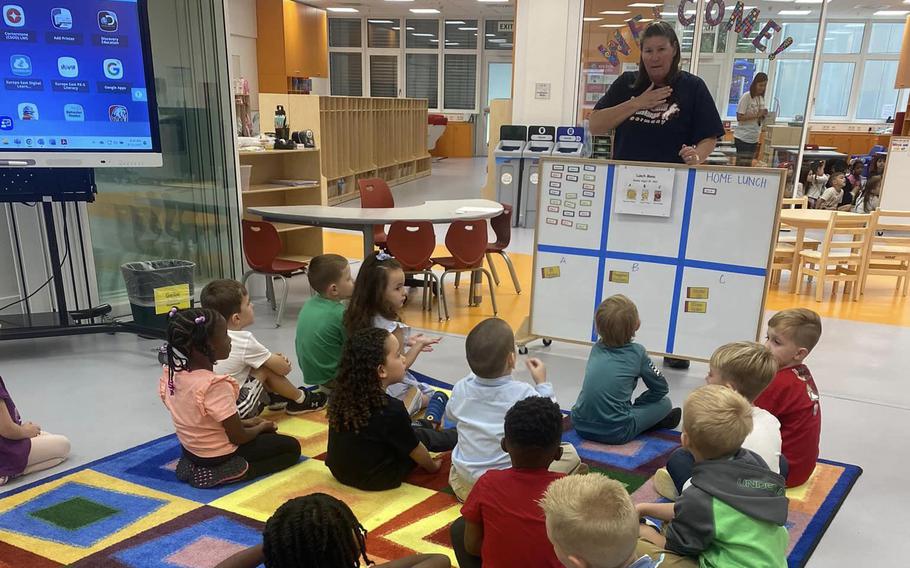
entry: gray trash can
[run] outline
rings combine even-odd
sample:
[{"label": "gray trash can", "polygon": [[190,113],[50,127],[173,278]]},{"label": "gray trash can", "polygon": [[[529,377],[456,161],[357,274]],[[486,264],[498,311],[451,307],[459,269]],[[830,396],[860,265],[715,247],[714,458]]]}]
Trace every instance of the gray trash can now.
[{"label": "gray trash can", "polygon": [[537,218],[538,196],[539,162],[541,157],[549,156],[553,150],[555,127],[531,126],[529,130],[529,139],[523,151],[523,163],[522,168],[523,174],[521,188],[521,204],[518,214],[518,226],[530,228],[536,227]]},{"label": "gray trash can", "polygon": [[[503,125],[500,131],[500,141],[494,150],[494,155],[496,167],[495,176],[498,202],[512,205],[514,211],[518,211],[521,192],[522,171],[521,166],[527,128],[523,126]],[[517,226],[517,215],[513,215],[513,225]]]},{"label": "gray trash can", "polygon": [[125,281],[134,321],[139,326],[156,329],[166,330],[168,322],[168,313],[172,307],[184,308],[193,306],[195,262],[183,260],[160,260],[158,261],[142,261],[126,263],[121,266],[121,272]]}]

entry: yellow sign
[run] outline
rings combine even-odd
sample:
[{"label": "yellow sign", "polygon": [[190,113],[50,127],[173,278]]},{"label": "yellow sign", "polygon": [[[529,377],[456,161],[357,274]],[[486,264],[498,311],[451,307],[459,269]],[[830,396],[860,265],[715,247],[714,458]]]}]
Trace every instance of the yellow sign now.
[{"label": "yellow sign", "polygon": [[685,301],[685,311],[689,313],[693,313],[704,314],[707,312],[707,302],[699,301]]},{"label": "yellow sign", "polygon": [[621,271],[609,271],[609,281],[615,283],[628,284],[630,280],[630,273]]},{"label": "yellow sign", "polygon": [[703,300],[707,300],[709,297],[709,288],[705,287],[687,287],[687,298],[692,299]]},{"label": "yellow sign", "polygon": [[556,278],[560,277],[560,270],[559,266],[553,266],[549,267],[542,267],[542,278],[547,279],[552,278]]},{"label": "yellow sign", "polygon": [[178,285],[169,286],[154,289],[155,313],[159,315],[168,313],[173,306],[182,309],[190,308],[190,295],[189,284],[180,284]]}]

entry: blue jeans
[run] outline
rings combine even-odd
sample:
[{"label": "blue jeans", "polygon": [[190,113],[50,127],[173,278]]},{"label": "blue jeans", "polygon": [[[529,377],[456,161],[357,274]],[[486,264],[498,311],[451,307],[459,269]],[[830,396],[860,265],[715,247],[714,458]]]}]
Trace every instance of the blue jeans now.
[{"label": "blue jeans", "polygon": [[639,397],[630,408],[630,413],[619,422],[608,424],[597,424],[599,431],[592,431],[585,428],[585,424],[575,423],[575,427],[580,437],[597,442],[612,445],[621,445],[629,442],[639,435],[652,427],[665,417],[672,410],[672,404],[668,397],[664,397],[655,402],[647,401],[641,401],[643,397]]}]

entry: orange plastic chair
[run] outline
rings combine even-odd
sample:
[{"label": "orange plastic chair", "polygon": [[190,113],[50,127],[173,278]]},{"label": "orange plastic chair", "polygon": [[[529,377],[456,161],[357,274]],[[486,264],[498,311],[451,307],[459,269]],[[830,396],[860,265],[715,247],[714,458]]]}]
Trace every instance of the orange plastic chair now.
[{"label": "orange plastic chair", "polygon": [[432,259],[433,263],[442,266],[445,270],[439,279],[439,292],[446,318],[449,319],[447,303],[444,286],[445,277],[450,274],[471,273],[471,285],[469,289],[469,305],[473,306],[475,296],[474,292],[475,274],[480,273],[487,276],[494,316],[498,314],[492,275],[482,266],[489,243],[487,235],[487,223],[485,219],[476,221],[456,221],[451,224],[446,235],[445,244],[452,256]]},{"label": "orange plastic chair", "polygon": [[280,278],[284,285],[283,296],[281,302],[277,304],[277,310],[276,327],[280,327],[288,294],[288,283],[287,278],[301,274],[305,274],[308,266],[306,262],[295,261],[278,258],[282,248],[282,244],[277,229],[270,223],[243,219],[242,224],[242,246],[246,262],[251,268],[242,275],[241,283],[245,285],[248,278],[254,274],[260,274],[266,276],[266,294],[272,309],[276,310],[276,303],[273,278]]},{"label": "orange plastic chair", "polygon": [[[358,179],[358,186],[361,199],[361,208],[394,208],[395,206],[391,191],[386,181],[379,178]],[[386,248],[387,236],[383,225],[373,225],[373,234],[374,244],[382,249]]]},{"label": "orange plastic chair", "polygon": [[499,287],[500,280],[491,254],[498,254],[504,259],[510,272],[516,293],[521,294],[521,287],[513,264],[505,249],[509,246],[511,238],[511,230],[512,208],[510,204],[502,203],[503,212],[490,220],[490,224],[496,236],[496,242],[488,245],[485,256],[494,280]]},{"label": "orange plastic chair", "polygon": [[[431,285],[439,289],[439,280],[431,270],[433,265],[431,258],[436,246],[436,238],[434,229],[432,224],[428,222],[414,222],[396,221],[390,227],[387,240],[388,252],[397,259],[406,275],[423,274],[423,308],[432,312],[432,302]],[[443,318],[441,303],[438,303],[438,317],[441,322]]]}]

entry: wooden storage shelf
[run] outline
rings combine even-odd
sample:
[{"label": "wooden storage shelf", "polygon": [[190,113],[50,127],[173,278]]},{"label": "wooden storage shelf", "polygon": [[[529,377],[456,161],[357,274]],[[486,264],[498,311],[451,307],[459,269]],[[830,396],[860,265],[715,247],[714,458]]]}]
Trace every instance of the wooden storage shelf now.
[{"label": "wooden storage shelf", "polygon": [[310,95],[260,94],[260,108],[265,118],[280,104],[286,109],[290,130],[313,130],[320,151],[321,174],[326,190],[327,204],[334,205],[358,198],[357,180],[375,177],[381,178],[393,186],[431,174],[431,160],[426,148],[427,138],[427,101],[423,99],[406,99],[320,96]]}]

